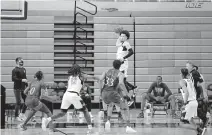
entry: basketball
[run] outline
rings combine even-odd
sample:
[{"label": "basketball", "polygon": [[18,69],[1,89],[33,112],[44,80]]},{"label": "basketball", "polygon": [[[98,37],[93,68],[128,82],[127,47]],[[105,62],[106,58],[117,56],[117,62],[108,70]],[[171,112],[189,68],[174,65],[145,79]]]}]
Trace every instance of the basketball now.
[{"label": "basketball", "polygon": [[65,83],[61,82],[58,84],[58,88],[61,89],[65,89]]},{"label": "basketball", "polygon": [[58,84],[54,82],[51,86],[52,89],[56,89],[58,86]]},{"label": "basketball", "polygon": [[123,31],[123,27],[117,27],[119,28],[115,28],[114,31],[114,32],[118,34],[122,31]]}]

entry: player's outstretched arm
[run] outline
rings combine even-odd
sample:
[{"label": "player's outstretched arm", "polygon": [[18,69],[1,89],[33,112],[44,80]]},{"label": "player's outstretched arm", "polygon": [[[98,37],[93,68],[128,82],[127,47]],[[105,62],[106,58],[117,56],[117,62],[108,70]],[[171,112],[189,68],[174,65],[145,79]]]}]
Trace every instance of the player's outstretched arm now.
[{"label": "player's outstretched arm", "polygon": [[87,79],[91,79],[99,81],[101,79],[99,77],[85,74],[83,74],[82,77],[86,80]]}]

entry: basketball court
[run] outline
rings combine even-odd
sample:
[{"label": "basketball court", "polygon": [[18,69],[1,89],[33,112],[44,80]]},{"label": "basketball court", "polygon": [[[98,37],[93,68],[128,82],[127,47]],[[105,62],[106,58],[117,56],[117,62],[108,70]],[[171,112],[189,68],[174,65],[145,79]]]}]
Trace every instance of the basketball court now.
[{"label": "basketball court", "polygon": [[[173,119],[170,114],[170,106],[153,117],[145,115],[145,118],[136,118],[140,112],[141,95],[146,92],[150,85],[155,79],[159,75],[163,76],[163,81],[167,83],[173,94],[179,96],[178,87],[180,68],[185,67],[186,60],[192,60],[200,67],[200,72],[204,75],[207,87],[212,81],[212,2],[209,0],[199,2],[177,1],[163,2],[159,0],[107,0],[91,0],[86,1],[82,0],[71,1],[67,0],[38,1],[16,0],[3,0],[1,3],[1,70],[1,84],[3,87],[1,90],[1,121],[5,121],[4,125],[1,130],[1,135],[46,135],[50,133],[41,130],[41,118],[44,115],[37,111],[35,118],[36,122],[30,121],[27,125],[27,131],[21,131],[18,127],[21,122],[14,121],[15,99],[13,91],[13,83],[11,80],[11,74],[12,70],[15,66],[15,58],[21,56],[24,60],[24,65],[27,71],[27,79],[32,80],[36,71],[40,70],[44,72],[46,82],[49,86],[47,94],[49,99],[44,99],[47,105],[54,114],[60,113],[60,108],[61,100],[66,89],[68,75],[67,71],[74,62],[80,65],[84,73],[92,75],[100,76],[102,72],[111,67],[117,50],[115,46],[117,35],[113,32],[116,27],[122,27],[130,32],[130,43],[135,53],[129,59],[128,78],[129,82],[139,87],[135,102],[130,109],[130,125],[137,131],[136,135],[197,135],[191,126],[180,121],[180,104],[177,109],[178,117]],[[93,116],[92,124],[94,133],[91,135],[126,135],[125,129],[126,123],[119,122],[115,109],[111,121],[111,130],[107,132],[104,128],[103,116],[100,116],[101,107],[98,83],[87,79],[86,82],[92,89],[92,107],[91,111]],[[87,131],[87,125],[86,121],[80,122],[78,113],[74,114],[75,111],[72,106],[67,115],[54,121],[55,130],[54,135],[85,135]],[[203,135],[212,135],[212,108],[207,115],[210,119],[207,129]],[[195,121],[200,124],[200,120],[196,117]],[[212,95],[211,90],[208,90],[208,95]],[[211,107],[212,100],[210,98],[209,102]]]}]

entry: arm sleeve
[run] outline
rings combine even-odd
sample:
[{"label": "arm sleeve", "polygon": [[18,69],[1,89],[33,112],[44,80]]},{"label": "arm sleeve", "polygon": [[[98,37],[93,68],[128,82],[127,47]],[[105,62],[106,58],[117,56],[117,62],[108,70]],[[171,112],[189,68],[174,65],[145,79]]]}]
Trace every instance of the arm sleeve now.
[{"label": "arm sleeve", "polygon": [[13,82],[17,81],[21,82],[23,80],[18,78],[17,79],[17,74],[15,69],[13,69],[12,72],[12,80]]},{"label": "arm sleeve", "polygon": [[128,51],[128,54],[122,58],[126,59],[133,55],[134,53],[131,47]]}]

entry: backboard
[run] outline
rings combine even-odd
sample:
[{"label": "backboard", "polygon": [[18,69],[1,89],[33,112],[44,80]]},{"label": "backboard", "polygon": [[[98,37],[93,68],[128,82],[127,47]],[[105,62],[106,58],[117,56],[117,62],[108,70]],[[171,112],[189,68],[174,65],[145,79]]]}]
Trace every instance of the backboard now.
[{"label": "backboard", "polygon": [[27,1],[23,0],[1,0],[1,19],[4,20],[25,20],[27,19],[27,15],[28,5]]}]

